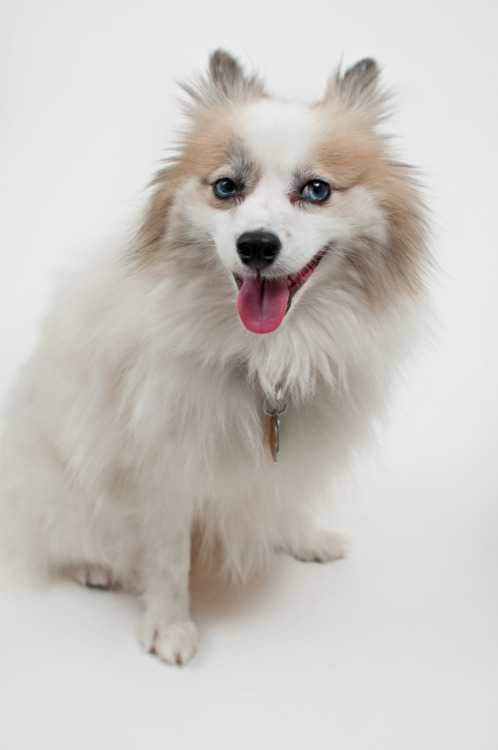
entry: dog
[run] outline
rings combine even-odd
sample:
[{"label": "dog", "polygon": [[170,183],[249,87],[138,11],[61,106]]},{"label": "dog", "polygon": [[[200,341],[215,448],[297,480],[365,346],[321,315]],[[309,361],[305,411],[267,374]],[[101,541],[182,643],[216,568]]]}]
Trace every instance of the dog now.
[{"label": "dog", "polygon": [[315,506],[374,429],[389,388],[425,307],[429,257],[426,211],[414,169],[396,160],[382,127],[390,99],[379,83],[378,65],[369,58],[331,76],[323,99],[310,105],[273,99],[258,76],[249,75],[233,56],[220,49],[210,56],[208,72],[184,86],[188,124],[175,151],[154,179],[149,204],[131,243],[89,260],[60,285],[41,333],[41,342],[20,375],[7,406],[1,464],[1,503],[8,554],[44,576],[65,575],[87,585],[136,591],[144,600],[140,639],[145,649],[171,664],[185,663],[195,652],[199,636],[189,614],[189,580],[193,547],[199,560],[216,559],[220,572],[239,582],[265,568],[277,551],[305,560],[331,561],[344,555],[343,536],[316,526]]}]

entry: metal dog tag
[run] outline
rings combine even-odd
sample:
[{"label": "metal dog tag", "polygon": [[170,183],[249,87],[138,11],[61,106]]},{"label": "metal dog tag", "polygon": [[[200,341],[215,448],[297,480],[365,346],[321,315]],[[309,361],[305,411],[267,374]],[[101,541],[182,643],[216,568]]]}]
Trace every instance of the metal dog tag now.
[{"label": "metal dog tag", "polygon": [[280,437],[279,432],[280,428],[280,424],[279,415],[274,416],[270,417],[270,429],[269,438],[270,448],[274,462],[276,463],[278,460],[278,455],[280,451]]},{"label": "metal dog tag", "polygon": [[274,462],[278,462],[278,457],[280,450],[280,417],[287,409],[288,405],[287,401],[283,396],[281,390],[277,390],[276,399],[271,399],[267,397],[263,400],[263,412],[270,418],[269,423],[269,443],[272,456]]}]

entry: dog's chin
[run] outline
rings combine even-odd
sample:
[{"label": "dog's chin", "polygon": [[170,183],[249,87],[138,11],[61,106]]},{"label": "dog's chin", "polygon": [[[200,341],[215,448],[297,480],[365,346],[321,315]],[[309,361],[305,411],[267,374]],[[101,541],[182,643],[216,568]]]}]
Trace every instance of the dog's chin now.
[{"label": "dog's chin", "polygon": [[313,273],[326,252],[326,247],[314,256],[310,262],[302,269],[298,273],[275,277],[264,275],[259,271],[252,275],[234,274],[234,279],[239,291],[237,304],[239,315],[244,326],[253,333],[261,334],[273,332],[279,327],[290,308],[295,295],[301,290]]}]

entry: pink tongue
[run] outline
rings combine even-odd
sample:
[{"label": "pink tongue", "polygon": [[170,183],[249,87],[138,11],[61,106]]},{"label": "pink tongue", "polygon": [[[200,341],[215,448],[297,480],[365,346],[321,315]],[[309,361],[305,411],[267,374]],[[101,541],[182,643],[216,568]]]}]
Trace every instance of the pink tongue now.
[{"label": "pink tongue", "polygon": [[286,280],[264,280],[260,278],[248,277],[242,279],[242,285],[239,292],[237,305],[240,317],[244,325],[249,331],[260,334],[272,332],[280,326],[287,310],[290,292]]}]

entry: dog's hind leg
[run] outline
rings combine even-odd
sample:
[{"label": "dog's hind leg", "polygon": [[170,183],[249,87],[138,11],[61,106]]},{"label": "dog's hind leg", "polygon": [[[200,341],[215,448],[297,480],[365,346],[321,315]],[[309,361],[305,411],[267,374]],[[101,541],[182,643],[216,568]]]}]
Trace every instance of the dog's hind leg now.
[{"label": "dog's hind leg", "polygon": [[318,529],[312,529],[298,539],[282,546],[280,550],[302,561],[309,562],[319,562],[323,563],[342,558],[347,554],[347,540],[345,536],[335,532]]},{"label": "dog's hind leg", "polygon": [[82,564],[72,565],[64,571],[66,575],[82,585],[92,588],[107,589],[115,589],[120,588],[120,584],[114,577],[111,569],[103,565],[86,563],[80,563]]}]

